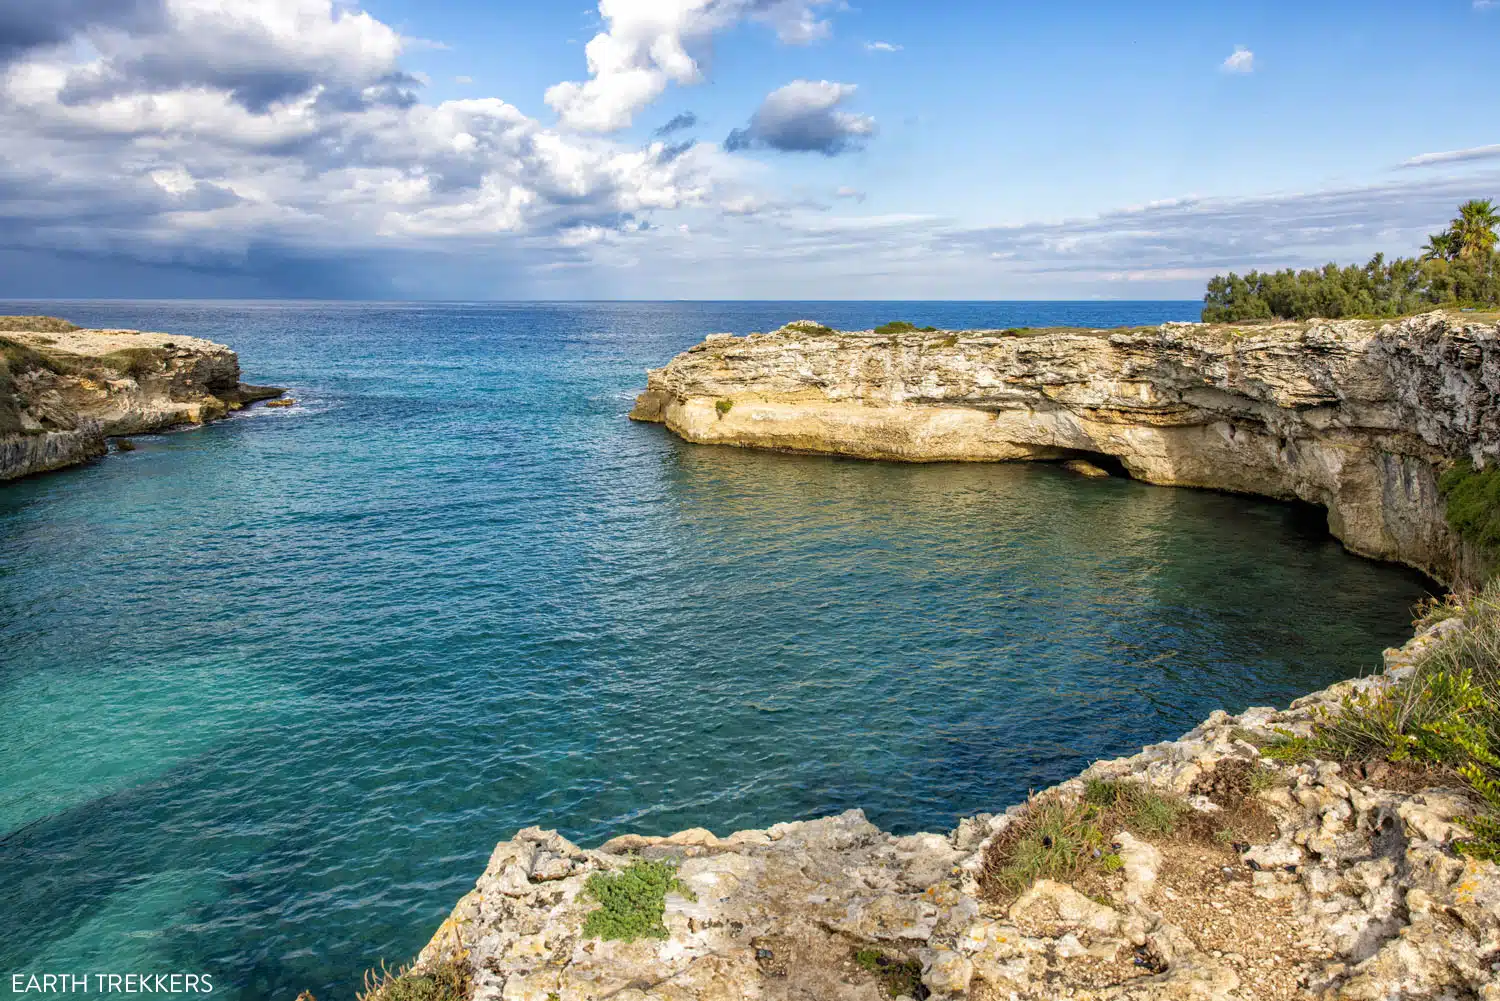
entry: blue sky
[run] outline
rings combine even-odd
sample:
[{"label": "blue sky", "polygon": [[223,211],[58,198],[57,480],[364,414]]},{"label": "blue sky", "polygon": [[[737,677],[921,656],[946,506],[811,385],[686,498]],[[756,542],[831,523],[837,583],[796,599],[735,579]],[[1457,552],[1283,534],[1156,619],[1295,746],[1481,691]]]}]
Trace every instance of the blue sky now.
[{"label": "blue sky", "polygon": [[1458,0],[1422,3],[1054,4],[808,0],[604,0],[598,6],[434,0],[57,0],[0,0],[0,161],[0,296],[274,296],[426,298],[1193,298],[1215,271],[1366,259],[1374,250],[1409,254],[1467,197],[1500,197],[1499,4]]}]

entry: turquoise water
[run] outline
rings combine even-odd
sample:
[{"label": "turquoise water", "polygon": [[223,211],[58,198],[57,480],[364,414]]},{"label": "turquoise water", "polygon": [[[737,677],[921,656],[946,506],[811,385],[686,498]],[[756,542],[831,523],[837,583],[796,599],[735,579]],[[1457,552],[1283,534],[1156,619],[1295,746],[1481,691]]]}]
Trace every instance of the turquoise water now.
[{"label": "turquoise water", "polygon": [[947,829],[963,814],[998,809],[1103,757],[1183,733],[1214,708],[1276,703],[1377,664],[1380,649],[1402,638],[1422,577],[1350,556],[1326,535],[1319,512],[1229,496],[1078,479],[1048,465],[893,465],[692,446],[624,418],[644,372],[711,331],[765,329],[805,315],[850,328],[899,317],[945,326],[1139,323],[1194,318],[1196,304],[719,304],[403,305],[11,303],[3,311],[60,313],[85,324],[163,329],[228,341],[240,351],[246,379],[292,386],[299,408],[251,411],[209,428],[140,439],[140,450],[0,490],[0,974],[72,971],[209,972],[219,992],[239,999],[348,998],[363,968],[412,955],[478,874],[495,842],[534,822],[589,844],[627,830],[661,834],[700,824],[721,832],[859,807],[890,830]]}]

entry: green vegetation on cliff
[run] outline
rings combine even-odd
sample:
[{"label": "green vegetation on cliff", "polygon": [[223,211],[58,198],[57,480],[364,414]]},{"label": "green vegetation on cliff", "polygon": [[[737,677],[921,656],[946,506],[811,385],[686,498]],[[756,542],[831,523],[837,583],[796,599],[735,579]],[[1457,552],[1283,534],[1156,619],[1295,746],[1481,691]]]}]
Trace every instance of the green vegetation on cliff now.
[{"label": "green vegetation on cliff", "polygon": [[1278,319],[1285,320],[1396,317],[1443,306],[1489,306],[1500,304],[1500,254],[1496,253],[1496,227],[1500,225],[1500,215],[1490,201],[1473,200],[1462,205],[1448,230],[1430,237],[1422,258],[1398,258],[1388,261],[1379,253],[1366,264],[1343,267],[1331,263],[1321,268],[1215,276],[1207,285],[1202,320],[1212,323]]},{"label": "green vegetation on cliff", "polygon": [[584,937],[633,941],[642,938],[668,938],[668,932],[664,924],[665,898],[668,892],[676,892],[691,899],[696,899],[692,892],[676,875],[676,866],[670,861],[650,861],[637,859],[622,871],[591,874],[585,886],[584,894],[600,903],[600,907],[588,914],[583,927]]},{"label": "green vegetation on cliff", "polygon": [[1457,619],[1455,626],[1447,626],[1418,656],[1411,676],[1399,683],[1353,694],[1320,720],[1312,737],[1287,737],[1266,752],[1283,760],[1318,757],[1357,762],[1379,760],[1416,770],[1456,776],[1469,785],[1482,805],[1478,816],[1461,821],[1475,835],[1457,848],[1471,857],[1500,861],[1500,581],[1498,577],[1467,598],[1454,596],[1430,608],[1421,625],[1432,625],[1443,619]]},{"label": "green vegetation on cliff", "polygon": [[1468,459],[1464,459],[1443,473],[1439,481],[1439,489],[1445,501],[1447,522],[1463,541],[1471,544],[1492,563],[1500,563],[1500,466],[1493,464],[1478,471]]}]

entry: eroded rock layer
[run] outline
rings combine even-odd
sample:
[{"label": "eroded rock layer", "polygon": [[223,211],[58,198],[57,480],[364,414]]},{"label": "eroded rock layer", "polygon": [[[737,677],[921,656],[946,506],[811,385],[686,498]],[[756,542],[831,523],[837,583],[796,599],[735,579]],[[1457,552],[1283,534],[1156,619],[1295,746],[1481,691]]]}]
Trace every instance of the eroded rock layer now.
[{"label": "eroded rock layer", "polygon": [[1155,484],[1215,488],[1324,505],[1331,531],[1355,552],[1408,564],[1445,581],[1480,579],[1488,568],[1448,530],[1436,478],[1448,462],[1467,455],[1481,465],[1500,456],[1500,341],[1494,321],[1462,314],[1434,313],[1394,323],[1356,321],[1240,326],[1177,324],[1126,330],[973,331],[887,334],[830,331],[808,321],[749,337],[714,335],[651,373],[631,417],[661,422],[688,441],[909,461],[1056,460],[1092,453],[1116,457],[1134,478]]},{"label": "eroded rock layer", "polygon": [[227,346],[199,338],[124,330],[73,330],[56,320],[57,327],[39,331],[7,329],[0,331],[0,439],[0,482],[71,465],[105,454],[107,437],[146,433],[214,420],[253,401],[281,396],[282,389],[241,384],[238,356]]}]

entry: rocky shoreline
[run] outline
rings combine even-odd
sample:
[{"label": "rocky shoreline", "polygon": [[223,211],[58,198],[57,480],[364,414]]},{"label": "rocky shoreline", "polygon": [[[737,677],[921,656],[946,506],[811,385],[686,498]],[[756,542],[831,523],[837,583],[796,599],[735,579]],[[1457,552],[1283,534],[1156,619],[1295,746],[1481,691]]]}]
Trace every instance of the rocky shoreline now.
[{"label": "rocky shoreline", "polygon": [[206,423],[258,401],[281,397],[284,389],[241,383],[238,356],[227,346],[199,338],[129,330],[88,330],[48,317],[5,317],[0,325],[0,482],[79,464],[105,454],[109,437],[152,433],[180,426]]},{"label": "rocky shoreline", "polygon": [[659,423],[692,442],[907,461],[1062,460],[1108,456],[1145,483],[1218,489],[1314,503],[1327,508],[1330,531],[1355,553],[1408,564],[1443,582],[1478,581],[1489,576],[1490,560],[1457,537],[1447,525],[1437,480],[1443,468],[1464,456],[1481,465],[1500,456],[1500,334],[1493,316],[1436,312],[1395,322],[1354,321],[1212,325],[1180,323],[1124,330],[835,331],[809,320],[750,336],[714,335],[648,374],[648,384],[630,417]]},{"label": "rocky shoreline", "polygon": [[[411,976],[460,962],[474,998],[520,1001],[736,1001],[740,999],[1131,999],[1500,999],[1500,868],[1453,852],[1474,804],[1459,781],[1427,783],[1411,776],[1324,761],[1281,763],[1261,753],[1274,739],[1309,734],[1316,718],[1352,692],[1390,684],[1410,670],[1411,659],[1457,623],[1451,619],[1390,652],[1383,674],[1339,684],[1296,701],[1289,709],[1253,708],[1235,716],[1219,711],[1181,739],[1151,746],[1131,757],[1096,763],[1079,776],[1004,812],[965,819],[951,833],[892,836],[869,824],[861,812],[719,836],[700,828],[665,837],[626,835],[586,851],[554,832],[530,828],[497,846],[483,874],[423,950]],[[1110,832],[1118,869],[1085,885],[1039,879],[1013,898],[996,897],[987,868],[993,845],[1043,804],[1077,804],[1093,782],[1127,783],[1183,800],[1204,830],[1231,830],[1249,802],[1263,817],[1253,844],[1222,837],[1142,837],[1124,829]],[[664,896],[664,938],[609,942],[584,935],[585,921],[599,905],[587,889],[594,874],[623,872],[643,859],[673,862],[678,885]]]},{"label": "rocky shoreline", "polygon": [[[1469,787],[1452,772],[1282,754],[1352,696],[1378,694],[1410,676],[1419,660],[1469,628],[1462,614],[1423,628],[1376,673],[1300,698],[1289,708],[1218,712],[1185,736],[1091,768],[1001,814],[969,817],[947,834],[888,835],[858,812],[718,836],[700,828],[661,838],[626,834],[590,851],[535,827],[499,844],[474,889],[460,901],[406,974],[377,986],[376,999],[403,997],[401,985],[490,1001],[732,1001],[736,999],[1115,999],[1430,999],[1500,1001],[1500,867],[1458,852],[1479,808]],[[1396,323],[1272,324],[1255,328],[1173,324],[1133,331],[836,332],[807,321],[746,339],[717,334],[652,373],[631,417],[661,422],[689,441],[915,461],[1032,459],[1077,461],[1084,475],[1108,475],[1088,460],[1109,455],[1140,479],[1315,501],[1328,507],[1330,529],[1356,551],[1411,564],[1451,583],[1483,580],[1490,564],[1447,524],[1437,478],[1453,461],[1499,458],[1500,343],[1492,320],[1437,313]],[[1014,878],[1015,858],[1058,851],[1082,817],[1101,827],[1074,879]]]}]

